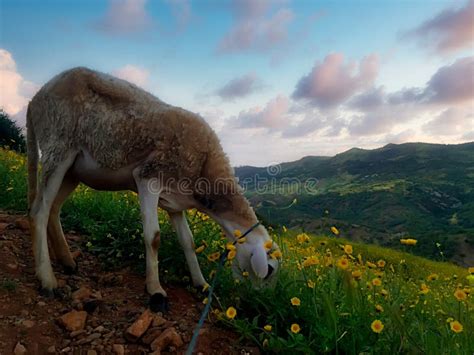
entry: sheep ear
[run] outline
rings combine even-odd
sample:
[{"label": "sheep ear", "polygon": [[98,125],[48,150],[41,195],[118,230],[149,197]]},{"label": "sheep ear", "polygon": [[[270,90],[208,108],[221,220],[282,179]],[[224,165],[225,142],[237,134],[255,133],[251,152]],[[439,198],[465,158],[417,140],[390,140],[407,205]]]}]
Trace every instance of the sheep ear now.
[{"label": "sheep ear", "polygon": [[254,272],[259,278],[264,278],[267,276],[268,270],[268,264],[267,255],[264,247],[263,244],[258,244],[253,250],[251,258],[251,265]]}]

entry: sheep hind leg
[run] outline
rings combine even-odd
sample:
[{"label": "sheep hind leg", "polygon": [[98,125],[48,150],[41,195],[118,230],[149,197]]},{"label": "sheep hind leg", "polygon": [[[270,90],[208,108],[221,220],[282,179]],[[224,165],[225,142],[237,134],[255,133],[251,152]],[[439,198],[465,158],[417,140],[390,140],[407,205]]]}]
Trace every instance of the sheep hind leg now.
[{"label": "sheep hind leg", "polygon": [[48,240],[56,258],[63,266],[66,274],[72,274],[77,272],[77,265],[70,252],[70,248],[64,235],[60,220],[60,213],[62,205],[68,197],[78,185],[78,181],[71,177],[66,175],[62,183],[58,193],[53,203],[50,214],[47,228],[48,236]]},{"label": "sheep hind leg", "polygon": [[47,226],[51,209],[67,171],[73,163],[76,154],[69,154],[67,158],[58,163],[53,163],[50,161],[44,161],[43,166],[41,180],[37,194],[31,208],[29,215],[31,233],[33,244],[33,251],[35,259],[35,266],[36,274],[40,281],[41,285],[41,293],[49,297],[54,295],[54,290],[57,286],[57,281],[54,275],[51,264],[48,247]]},{"label": "sheep hind leg", "polygon": [[194,286],[198,288],[203,287],[207,284],[202,274],[197,258],[194,246],[193,236],[186,219],[184,212],[177,212],[175,213],[169,212],[170,218],[173,226],[177,234],[179,241],[184,252],[193,283]]},{"label": "sheep hind leg", "polygon": [[169,310],[167,294],[160,284],[158,266],[158,250],[160,242],[160,230],[158,220],[158,210],[159,192],[155,191],[152,192],[148,187],[149,180],[142,179],[135,175],[138,192],[143,226],[143,231],[146,255],[146,290],[151,295],[150,302],[150,309],[155,312],[165,312]]}]

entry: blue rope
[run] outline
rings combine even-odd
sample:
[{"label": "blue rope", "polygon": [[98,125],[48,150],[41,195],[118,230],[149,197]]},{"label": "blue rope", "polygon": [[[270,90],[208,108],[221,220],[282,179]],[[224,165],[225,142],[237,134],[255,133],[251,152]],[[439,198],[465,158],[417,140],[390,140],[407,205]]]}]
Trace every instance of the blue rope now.
[{"label": "blue rope", "polygon": [[[204,308],[198,323],[194,331],[193,336],[185,354],[188,355],[192,355],[197,342],[199,336],[199,332],[204,324],[206,318],[209,312],[215,287],[216,287],[219,274],[222,269],[225,262],[227,260],[228,250],[226,250],[220,257],[219,263],[216,272],[209,288],[207,299],[207,303]],[[261,224],[258,222],[251,227],[242,235],[233,242],[234,246],[238,241],[246,236],[257,227]]]}]

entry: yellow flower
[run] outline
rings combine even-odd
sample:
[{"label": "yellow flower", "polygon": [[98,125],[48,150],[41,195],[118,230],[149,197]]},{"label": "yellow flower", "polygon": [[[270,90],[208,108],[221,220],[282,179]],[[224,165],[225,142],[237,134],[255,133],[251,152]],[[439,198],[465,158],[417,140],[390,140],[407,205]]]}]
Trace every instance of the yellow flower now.
[{"label": "yellow flower", "polygon": [[347,254],[351,254],[353,253],[353,249],[352,245],[345,245],[344,248],[344,252]]},{"label": "yellow flower", "polygon": [[237,239],[237,242],[238,244],[242,244],[246,242],[246,237],[239,237],[241,238]]},{"label": "yellow flower", "polygon": [[234,319],[237,313],[236,309],[234,307],[230,307],[226,310],[226,314],[227,318],[232,319]]},{"label": "yellow flower", "polygon": [[269,240],[264,243],[264,247],[267,251],[271,249],[272,249],[273,243],[273,241],[271,240]]},{"label": "yellow flower", "polygon": [[439,276],[436,274],[430,274],[427,278],[428,281],[431,281],[438,280]]},{"label": "yellow flower", "polygon": [[349,261],[346,257],[342,257],[338,260],[337,265],[338,267],[343,270],[347,269],[349,265]]},{"label": "yellow flower", "polygon": [[311,280],[308,280],[307,285],[308,287],[313,289],[315,287],[315,283]]},{"label": "yellow flower", "polygon": [[386,264],[387,263],[383,260],[379,260],[377,263],[377,266],[380,268],[384,268]]},{"label": "yellow flower", "polygon": [[381,295],[385,297],[389,295],[389,292],[385,289],[383,289],[380,291]]},{"label": "yellow flower", "polygon": [[206,305],[208,302],[208,298],[207,297],[203,299],[202,303]]},{"label": "yellow flower", "polygon": [[233,233],[235,238],[240,238],[242,235],[241,231],[237,229],[233,231],[235,232]]},{"label": "yellow flower", "polygon": [[462,332],[463,331],[463,327],[461,323],[457,321],[453,321],[450,323],[450,327],[453,332],[458,333]]},{"label": "yellow flower", "polygon": [[454,321],[455,320],[451,317],[448,317],[446,321],[448,323],[450,323]]},{"label": "yellow flower", "polygon": [[299,325],[297,323],[293,323],[290,328],[291,332],[295,334],[299,333],[301,329]]},{"label": "yellow flower", "polygon": [[384,311],[384,309],[381,305],[377,304],[375,307],[376,311],[380,313]]},{"label": "yellow flower", "polygon": [[420,292],[421,294],[425,294],[429,293],[430,290],[428,286],[424,283],[422,284],[421,284],[420,288]]},{"label": "yellow flower", "polygon": [[310,256],[305,259],[302,264],[303,267],[307,267],[319,264],[319,259],[315,256]]},{"label": "yellow flower", "polygon": [[352,277],[356,280],[360,280],[362,276],[362,272],[358,270],[356,270],[352,272]]},{"label": "yellow flower", "polygon": [[287,228],[284,226],[283,225],[282,229],[285,234],[287,232]]},{"label": "yellow flower", "polygon": [[207,282],[202,288],[202,290],[203,292],[207,291],[210,286]]},{"label": "yellow flower", "polygon": [[195,252],[198,254],[202,252],[205,248],[205,245],[203,245],[199,246],[199,247],[195,249]]},{"label": "yellow flower", "polygon": [[331,227],[331,231],[334,235],[338,236],[336,235],[339,235],[340,231],[339,233],[339,230],[334,226]]},{"label": "yellow flower", "polygon": [[415,239],[407,238],[409,239],[400,239],[400,243],[404,245],[406,245],[413,246],[417,244],[417,240]]},{"label": "yellow flower", "polygon": [[465,290],[457,289],[454,293],[455,298],[459,301],[462,301],[467,299],[467,294],[463,291]]},{"label": "yellow flower", "polygon": [[382,284],[382,283],[381,279],[377,278],[374,278],[372,281],[372,285],[375,286],[381,286]]},{"label": "yellow flower", "polygon": [[298,243],[302,244],[306,242],[309,242],[310,240],[309,236],[305,233],[300,233],[302,234],[298,234],[296,238],[297,238]]},{"label": "yellow flower", "polygon": [[233,260],[235,258],[236,254],[236,250],[230,250],[227,255],[227,259],[229,260]]},{"label": "yellow flower", "polygon": [[230,251],[233,250],[237,249],[236,248],[234,244],[232,243],[227,243],[226,245],[226,249]]},{"label": "yellow flower", "polygon": [[282,258],[282,254],[280,250],[276,250],[274,251],[270,254],[270,257],[273,259],[280,259]]},{"label": "yellow flower", "polygon": [[212,262],[213,262],[219,259],[220,255],[220,253],[218,252],[214,252],[216,253],[213,253],[207,256],[207,259]]},{"label": "yellow flower", "polygon": [[295,306],[300,306],[301,302],[299,298],[297,297],[293,297],[292,299],[291,297],[291,301],[290,299],[292,305]]},{"label": "yellow flower", "polygon": [[469,266],[468,271],[470,274],[474,274],[474,267],[470,267]]},{"label": "yellow flower", "polygon": [[272,326],[268,324],[264,326],[264,330],[268,332],[270,332],[272,330]]},{"label": "yellow flower", "polygon": [[368,261],[367,260],[366,265],[370,268],[376,268],[376,264],[372,263]]},{"label": "yellow flower", "polygon": [[381,333],[384,328],[384,327],[383,323],[379,320],[374,320],[371,324],[371,328],[373,332],[377,333]]}]

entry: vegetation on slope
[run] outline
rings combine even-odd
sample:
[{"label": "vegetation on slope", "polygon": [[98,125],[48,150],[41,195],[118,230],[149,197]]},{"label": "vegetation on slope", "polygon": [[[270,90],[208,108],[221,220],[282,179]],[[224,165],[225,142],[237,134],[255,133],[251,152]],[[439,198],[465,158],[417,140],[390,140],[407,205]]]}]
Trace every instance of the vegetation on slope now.
[{"label": "vegetation on slope", "polygon": [[[339,237],[337,228],[332,228],[332,236],[313,236],[302,233],[298,234],[282,228],[270,231],[283,252],[282,267],[274,284],[264,289],[253,289],[243,273],[240,279],[234,279],[230,267],[226,267],[220,279],[212,314],[213,318],[237,330],[245,337],[253,340],[264,352],[285,353],[289,350],[306,354],[329,352],[354,354],[365,353],[393,353],[468,354],[474,352],[474,339],[470,335],[474,330],[474,319],[471,289],[474,285],[474,270],[463,269],[451,264],[431,261],[405,253],[359,243],[351,243]],[[102,256],[109,267],[121,267],[130,264],[143,268],[144,258],[137,198],[133,193],[96,192],[81,186],[66,204],[62,215],[66,231],[72,229],[90,236],[86,247]],[[0,208],[24,212],[26,204],[26,180],[25,157],[7,150],[0,150]],[[194,235],[199,259],[205,275],[210,279],[217,266],[216,255],[225,251],[226,243],[217,225],[206,216],[192,210],[188,216]],[[165,282],[189,284],[189,278],[184,258],[165,215],[159,212],[163,244],[160,249],[160,273]],[[403,245],[409,251],[425,248],[420,240],[416,245]]]}]

